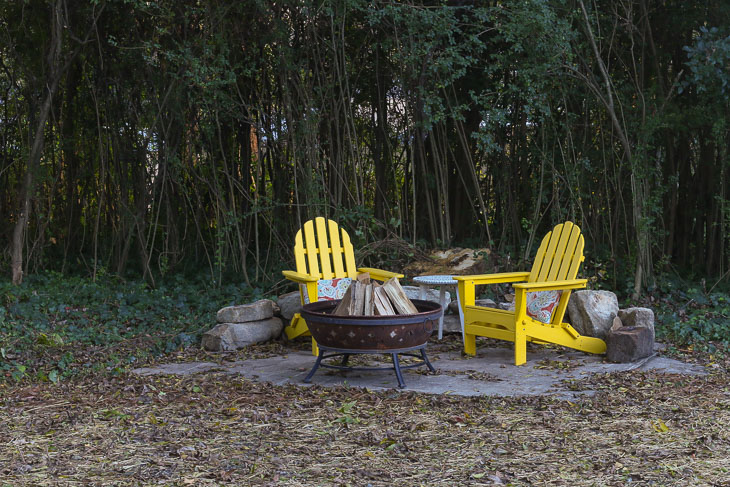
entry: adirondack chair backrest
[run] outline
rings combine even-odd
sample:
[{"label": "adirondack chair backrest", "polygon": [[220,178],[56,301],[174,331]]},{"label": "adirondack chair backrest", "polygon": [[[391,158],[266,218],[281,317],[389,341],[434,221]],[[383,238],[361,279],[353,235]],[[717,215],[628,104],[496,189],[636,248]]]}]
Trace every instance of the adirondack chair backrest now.
[{"label": "adirondack chair backrest", "polygon": [[584,247],[584,240],[579,227],[571,222],[566,222],[557,225],[543,239],[535,257],[528,282],[558,281],[575,279],[580,266],[584,259],[583,251]]},{"label": "adirondack chair backrest", "polygon": [[358,273],[355,262],[353,247],[349,236],[345,230],[340,228],[336,222],[322,217],[318,217],[313,220],[308,220],[296,234],[294,252],[297,272],[318,277],[319,279],[356,278]]},{"label": "adirondack chair backrest", "polygon": [[[576,278],[580,266],[584,259],[583,251],[584,245],[584,240],[579,227],[571,222],[556,225],[543,239],[535,257],[528,282],[545,282],[571,280]],[[571,290],[565,291],[542,291],[543,295],[538,298],[540,292],[528,297],[528,309],[533,298],[539,303],[548,303],[547,307],[551,307],[550,302],[555,303],[555,307],[549,318],[551,324],[561,324],[571,295]]]}]

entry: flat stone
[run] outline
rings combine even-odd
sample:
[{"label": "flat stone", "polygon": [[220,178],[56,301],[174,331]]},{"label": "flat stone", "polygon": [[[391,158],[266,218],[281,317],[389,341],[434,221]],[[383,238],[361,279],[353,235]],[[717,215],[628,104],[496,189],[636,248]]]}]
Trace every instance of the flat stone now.
[{"label": "flat stone", "polygon": [[202,338],[202,345],[204,349],[211,351],[230,351],[242,348],[249,345],[268,341],[279,337],[283,329],[283,323],[281,318],[273,317],[266,320],[242,323],[225,323],[219,324],[211,330],[205,333]]},{"label": "flat stone", "polygon": [[[403,371],[407,391],[465,396],[549,396],[570,400],[595,395],[589,384],[578,390],[571,385],[577,379],[585,378],[595,374],[616,373],[639,370],[688,375],[705,375],[708,371],[702,365],[684,363],[670,358],[655,356],[640,364],[614,363],[605,362],[603,356],[587,354],[576,351],[542,348],[529,352],[526,365],[514,366],[514,351],[508,347],[480,347],[476,357],[464,358],[460,350],[438,351],[427,347],[427,353],[437,372],[433,374],[422,374],[422,368]],[[312,379],[312,384],[303,384],[303,380],[314,364],[315,359],[310,352],[291,350],[284,356],[243,360],[224,364],[192,363],[181,369],[175,364],[163,364],[148,368],[131,370],[136,374],[185,374],[215,370],[277,385],[291,384],[308,387],[314,384],[321,387],[349,387],[370,390],[399,390],[393,370],[367,371],[353,371],[337,374],[320,367]],[[545,364],[568,360],[575,367],[565,368],[549,368]]]},{"label": "flat stone", "polygon": [[221,309],[217,312],[217,323],[244,323],[264,320],[268,320],[274,316],[274,307],[277,305],[272,301],[267,299],[263,299],[249,304],[229,306]]},{"label": "flat stone", "polygon": [[219,368],[218,364],[209,362],[187,362],[185,363],[172,363],[157,365],[153,367],[147,367],[134,369],[132,372],[140,376],[161,375],[173,375],[186,376],[209,371]]},{"label": "flat stone", "polygon": [[653,353],[654,345],[653,333],[647,327],[625,326],[620,328],[610,331],[606,340],[607,349],[606,354],[608,360],[615,363],[619,363],[634,362],[638,360],[649,356]]},{"label": "flat stone", "polygon": [[608,333],[613,325],[614,319],[618,314],[619,309],[617,297],[613,292],[607,291],[599,291],[585,290],[572,293],[568,304],[568,310],[571,325],[582,335],[606,339]]}]

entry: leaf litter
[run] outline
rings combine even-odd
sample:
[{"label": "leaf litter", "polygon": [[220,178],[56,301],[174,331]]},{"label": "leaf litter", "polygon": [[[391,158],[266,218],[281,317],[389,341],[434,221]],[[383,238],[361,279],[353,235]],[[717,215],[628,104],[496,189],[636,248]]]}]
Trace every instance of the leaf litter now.
[{"label": "leaf litter", "polygon": [[93,374],[54,384],[0,384],[0,485],[27,486],[76,485],[92,486],[170,485],[276,485],[395,486],[506,485],[590,486],[657,485],[730,486],[730,428],[730,389],[727,372],[695,377],[634,371],[594,376],[571,385],[596,389],[596,396],[571,402],[550,397],[462,397],[340,387],[275,386],[217,372],[182,377]]}]

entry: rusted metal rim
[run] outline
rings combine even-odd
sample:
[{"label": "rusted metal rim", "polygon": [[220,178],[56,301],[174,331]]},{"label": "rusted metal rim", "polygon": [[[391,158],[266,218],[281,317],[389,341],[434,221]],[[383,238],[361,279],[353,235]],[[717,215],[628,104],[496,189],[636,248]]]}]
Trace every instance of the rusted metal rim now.
[{"label": "rusted metal rim", "polygon": [[413,303],[419,311],[419,313],[404,315],[374,316],[364,316],[332,315],[332,313],[341,300],[321,301],[307,304],[303,306],[301,314],[304,319],[308,321],[312,320],[323,324],[346,325],[355,325],[359,326],[368,325],[373,326],[409,324],[420,323],[425,321],[438,319],[441,315],[442,309],[439,304],[429,301],[413,299]]}]

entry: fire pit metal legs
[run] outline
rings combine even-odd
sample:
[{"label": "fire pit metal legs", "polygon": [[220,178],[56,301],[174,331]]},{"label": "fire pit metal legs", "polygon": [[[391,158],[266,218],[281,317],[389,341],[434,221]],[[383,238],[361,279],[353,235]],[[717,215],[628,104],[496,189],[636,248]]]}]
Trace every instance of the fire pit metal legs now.
[{"label": "fire pit metal legs", "polygon": [[[319,345],[319,353],[312,369],[302,382],[309,383],[319,367],[322,367],[346,371],[359,371],[390,370],[392,367],[361,367],[347,366],[351,354],[387,354],[391,355],[393,362],[393,366],[398,382],[400,388],[404,388],[405,384],[402,374],[402,370],[409,369],[425,365],[430,371],[434,372],[435,370],[427,357],[424,345],[404,349],[392,350],[348,350],[328,347]],[[422,359],[415,363],[402,366],[399,360],[399,355],[402,355]],[[322,360],[341,356],[343,357],[339,365],[324,362]],[[420,354],[410,352],[420,351]]]}]

